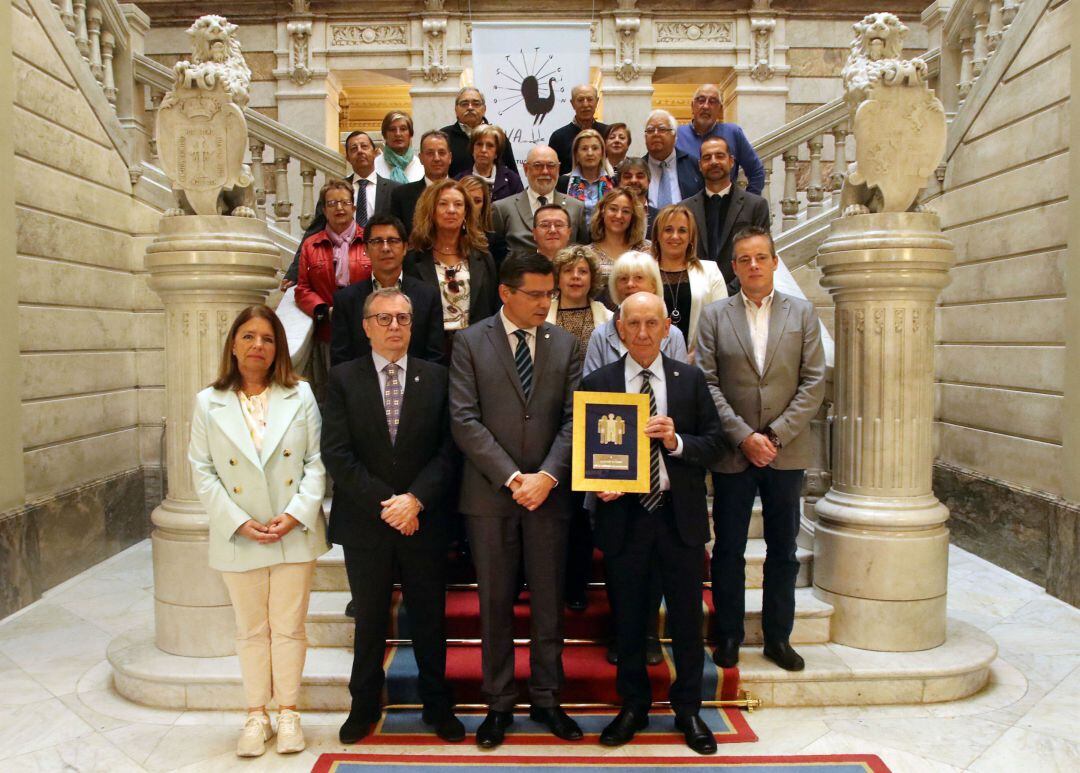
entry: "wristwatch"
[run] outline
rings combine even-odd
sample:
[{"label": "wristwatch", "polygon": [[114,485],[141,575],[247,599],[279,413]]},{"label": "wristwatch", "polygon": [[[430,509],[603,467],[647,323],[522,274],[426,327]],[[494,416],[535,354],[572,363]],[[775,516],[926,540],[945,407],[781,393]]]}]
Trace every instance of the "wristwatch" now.
[{"label": "wristwatch", "polygon": [[782,444],[780,440],[774,431],[770,426],[763,433],[767,438],[774,446],[778,450],[782,449]]}]

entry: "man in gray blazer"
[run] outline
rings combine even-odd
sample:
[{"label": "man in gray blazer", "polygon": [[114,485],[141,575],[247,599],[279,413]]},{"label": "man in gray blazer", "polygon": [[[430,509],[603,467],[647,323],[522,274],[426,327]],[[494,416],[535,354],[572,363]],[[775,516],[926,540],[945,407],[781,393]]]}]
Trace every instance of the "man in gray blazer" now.
[{"label": "man in gray blazer", "polygon": [[559,174],[559,161],[555,151],[548,146],[539,145],[532,148],[524,164],[527,186],[524,191],[496,202],[493,206],[493,227],[505,240],[509,254],[536,253],[537,247],[533,234],[534,214],[540,206],[553,203],[563,207],[568,212],[571,223],[571,244],[589,244],[591,240],[586,222],[584,206],[581,202],[554,190]]},{"label": "man in gray blazer", "polygon": [[562,681],[564,562],[553,557],[565,555],[570,514],[570,465],[573,395],[581,377],[576,337],[546,320],[555,286],[551,261],[537,253],[508,257],[501,266],[499,293],[502,311],[458,333],[454,340],[450,377],[451,431],[465,458],[459,508],[465,518],[478,580],[481,616],[483,690],[490,711],[476,732],[480,748],[498,747],[513,719],[516,691],[514,675],[513,605],[518,589],[518,568],[523,555],[532,621],[529,688],[531,703],[530,717],[564,740],[580,740],[581,730],[558,705]]},{"label": "man in gray blazer", "polygon": [[729,447],[713,468],[714,499],[713,514],[715,540],[711,564],[711,573],[718,645],[713,660],[723,668],[736,665],[743,636],[745,564],[744,555],[754,496],[761,496],[767,553],[764,568],[762,621],[765,656],[787,670],[800,671],[805,663],[788,643],[794,620],[794,591],[797,574],[796,545],[804,470],[812,459],[809,424],[823,402],[825,389],[825,360],[820,338],[818,316],[810,302],[776,292],[772,281],[778,262],[769,230],[748,225],[733,236],[733,269],[741,284],[741,292],[705,307],[698,328],[697,363],[705,373]]}]

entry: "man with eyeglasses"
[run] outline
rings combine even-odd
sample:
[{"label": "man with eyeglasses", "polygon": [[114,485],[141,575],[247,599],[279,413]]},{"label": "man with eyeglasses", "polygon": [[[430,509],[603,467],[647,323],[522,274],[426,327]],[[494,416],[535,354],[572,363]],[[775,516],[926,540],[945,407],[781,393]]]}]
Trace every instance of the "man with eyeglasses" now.
[{"label": "man with eyeglasses", "polygon": [[695,91],[691,101],[692,120],[689,124],[681,126],[677,129],[676,147],[696,160],[700,159],[700,149],[704,141],[713,137],[720,137],[726,142],[734,161],[731,171],[731,179],[736,180],[741,167],[748,179],[747,190],[760,195],[764,187],[765,177],[765,167],[740,126],[734,123],[725,123],[721,121],[723,109],[718,87],[713,84],[704,84]]},{"label": "man with eyeglasses", "polygon": [[796,580],[799,568],[796,551],[804,470],[814,458],[809,424],[823,402],[825,390],[825,359],[820,337],[818,317],[811,302],[775,291],[774,275],[779,263],[769,230],[749,225],[734,235],[732,264],[742,291],[705,307],[699,320],[696,362],[705,374],[727,443],[713,469],[713,519],[715,540],[711,562],[712,591],[715,610],[715,664],[728,668],[737,665],[744,632],[744,556],[754,499],[760,495],[766,546],[761,623],[764,637],[764,656],[786,671],[802,671],[805,662],[788,642],[794,622]]},{"label": "man with eyeglasses", "polygon": [[335,365],[366,355],[372,350],[362,319],[362,309],[372,293],[385,288],[399,288],[409,299],[413,309],[409,354],[416,358],[436,362],[443,358],[443,316],[438,290],[422,280],[403,274],[402,267],[406,251],[406,235],[403,224],[392,215],[377,215],[369,221],[364,238],[372,270],[372,278],[350,285],[334,294],[334,313],[331,323],[330,362]]},{"label": "man with eyeglasses", "polygon": [[407,232],[411,233],[414,214],[418,200],[426,187],[447,178],[449,172],[451,157],[448,137],[443,131],[431,130],[423,134],[420,141],[419,157],[424,169],[424,177],[420,180],[401,185],[394,190],[391,195],[389,213],[397,217],[405,226]]},{"label": "man with eyeglasses", "polygon": [[350,682],[351,712],[339,731],[340,742],[351,745],[365,737],[380,718],[386,639],[395,574],[400,576],[423,709],[422,718],[443,741],[462,741],[465,729],[453,712],[453,697],[445,676],[446,656],[445,603],[447,528],[446,501],[451,497],[455,467],[453,445],[449,430],[448,377],[445,367],[408,355],[415,317],[409,298],[396,287],[383,287],[366,297],[361,320],[371,348],[370,354],[332,367],[323,411],[322,458],[336,485],[330,517],[329,539],[343,546],[345,566],[356,611],[354,656]]},{"label": "man with eyeglasses", "polygon": [[571,105],[576,113],[570,123],[554,131],[550,136],[548,142],[557,154],[560,165],[560,174],[570,174],[574,165],[572,154],[573,141],[582,130],[591,129],[598,131],[605,139],[609,130],[607,125],[594,119],[598,103],[598,93],[596,88],[590,84],[580,84],[571,89]]},{"label": "man with eyeglasses", "polygon": [[553,261],[556,255],[570,243],[570,219],[568,213],[561,206],[554,204],[548,204],[538,209],[534,216],[534,222],[533,235],[537,245],[537,254]]},{"label": "man with eyeglasses", "polygon": [[[455,107],[456,121],[440,129],[449,139],[449,146],[452,158],[450,166],[449,176],[455,178],[461,173],[472,168],[473,158],[470,148],[470,139],[474,129],[489,122],[485,119],[486,109],[486,101],[483,93],[473,87],[462,87],[455,98]],[[508,168],[517,172],[516,162],[510,142],[505,142],[500,162]]]},{"label": "man with eyeglasses", "polygon": [[499,292],[502,311],[457,333],[453,347],[450,382],[451,430],[464,459],[459,509],[465,516],[479,587],[482,648],[482,691],[490,710],[475,735],[480,748],[499,747],[511,723],[516,700],[514,628],[514,600],[518,590],[518,566],[523,555],[532,623],[529,688],[532,718],[563,740],[581,740],[581,728],[559,707],[562,682],[562,626],[565,562],[553,558],[565,555],[570,514],[570,463],[573,399],[581,374],[577,337],[546,320],[555,290],[553,267],[548,258],[535,254],[508,257],[501,266]]},{"label": "man with eyeglasses", "polygon": [[648,203],[659,211],[670,204],[676,204],[700,191],[704,185],[697,163],[687,153],[677,150],[675,135],[678,125],[673,115],[666,110],[653,110],[648,117],[644,131],[647,154],[641,158],[648,163],[651,179],[649,186]]},{"label": "man with eyeglasses", "polygon": [[494,231],[504,237],[509,253],[522,255],[535,253],[538,247],[533,232],[535,213],[542,207],[549,204],[558,205],[566,211],[570,221],[570,243],[586,244],[590,242],[583,203],[554,190],[559,174],[559,161],[555,152],[550,146],[538,145],[531,149],[524,164],[527,186],[524,191],[494,203],[492,210]]}]

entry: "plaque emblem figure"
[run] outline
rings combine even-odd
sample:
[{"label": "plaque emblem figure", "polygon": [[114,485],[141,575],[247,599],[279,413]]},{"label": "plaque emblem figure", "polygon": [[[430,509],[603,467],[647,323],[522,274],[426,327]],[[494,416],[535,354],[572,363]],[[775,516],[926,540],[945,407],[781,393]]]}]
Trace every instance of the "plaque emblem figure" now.
[{"label": "plaque emblem figure", "polygon": [[597,429],[600,437],[599,441],[601,445],[608,444],[622,445],[626,427],[624,419],[614,414],[608,414],[599,418]]},{"label": "plaque emblem figure", "polygon": [[943,156],[946,142],[946,124],[943,106],[927,85],[928,67],[921,58],[902,59],[903,40],[909,29],[892,13],[872,13],[853,25],[855,35],[848,60],[842,72],[856,143],[856,165],[843,184],[840,207],[843,216],[881,212],[922,211],[915,202],[919,193]]},{"label": "plaque emblem figure", "polygon": [[245,62],[235,35],[236,26],[218,15],[206,15],[197,20],[187,31],[193,40],[191,60],[180,61],[174,68],[174,86],[163,99],[156,123],[156,139],[163,169],[171,180],[178,205],[166,211],[166,216],[229,214],[242,217],[255,217],[253,180],[248,167],[243,161],[247,146],[247,129],[243,109],[247,103],[251,73]]}]

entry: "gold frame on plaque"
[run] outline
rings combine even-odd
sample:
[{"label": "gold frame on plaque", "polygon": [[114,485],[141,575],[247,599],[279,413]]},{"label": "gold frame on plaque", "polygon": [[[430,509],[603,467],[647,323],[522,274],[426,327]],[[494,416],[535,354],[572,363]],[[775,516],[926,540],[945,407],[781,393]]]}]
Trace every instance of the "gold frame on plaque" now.
[{"label": "gold frame on plaque", "polygon": [[[649,473],[650,440],[644,435],[644,428],[649,416],[648,394],[638,393],[576,391],[574,395],[573,418],[572,467],[572,490],[577,491],[607,491],[629,493],[648,493],[650,488]],[[633,438],[628,438],[627,442],[634,446],[628,454],[636,456],[636,478],[621,480],[587,475],[586,457],[588,445],[587,440],[590,428],[586,426],[587,408],[592,405],[631,406],[636,408],[637,431]],[[622,434],[620,430],[619,436],[621,444]],[[614,459],[621,455],[611,455]]]}]

